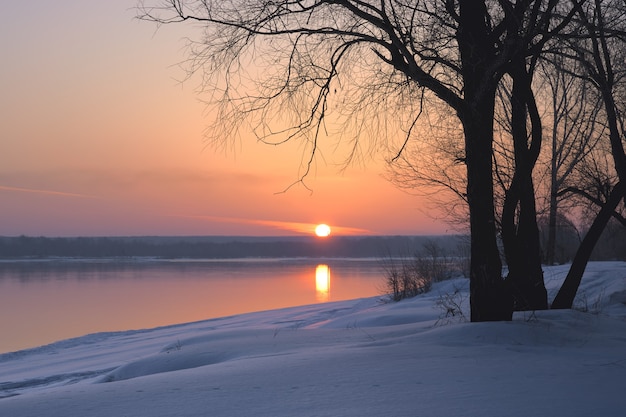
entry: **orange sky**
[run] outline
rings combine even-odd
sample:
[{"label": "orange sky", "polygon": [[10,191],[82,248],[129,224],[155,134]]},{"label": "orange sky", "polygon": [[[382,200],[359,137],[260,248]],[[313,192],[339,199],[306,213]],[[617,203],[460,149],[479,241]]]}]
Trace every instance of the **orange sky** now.
[{"label": "orange sky", "polygon": [[297,144],[271,148],[247,139],[227,152],[205,147],[203,132],[208,123],[192,82],[182,85],[175,81],[184,75],[175,64],[184,59],[182,37],[189,34],[186,27],[166,27],[156,32],[154,25],[134,20],[133,0],[69,0],[57,1],[39,0],[4,4],[0,20],[0,147],[0,235],[78,236],[83,235],[289,235],[313,232],[314,223],[325,222],[334,227],[334,234],[427,234],[445,232],[447,227],[424,214],[424,201],[399,191],[383,178],[382,156],[341,172],[329,146],[306,182],[313,192],[297,186],[281,194],[299,175],[302,148]]}]

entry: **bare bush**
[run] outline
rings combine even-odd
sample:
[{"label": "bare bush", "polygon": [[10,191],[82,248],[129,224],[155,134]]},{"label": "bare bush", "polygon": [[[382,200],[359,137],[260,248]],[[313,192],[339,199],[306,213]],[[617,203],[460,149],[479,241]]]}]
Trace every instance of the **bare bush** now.
[{"label": "bare bush", "polygon": [[399,259],[389,258],[384,261],[383,266],[385,274],[384,287],[383,291],[388,294],[393,301],[399,301],[403,299],[412,297],[429,291],[432,285],[432,280],[426,276],[421,275],[419,266],[417,260],[420,258],[401,258]]},{"label": "bare bush", "polygon": [[449,256],[447,251],[439,244],[433,240],[429,240],[423,244],[422,251],[417,254],[415,260],[417,270],[420,275],[427,278],[432,282],[436,282],[451,278],[458,271],[457,262]]},{"label": "bare bush", "polygon": [[430,291],[433,283],[452,278],[462,273],[466,259],[461,256],[450,256],[448,250],[434,240],[428,240],[422,245],[422,249],[411,256],[396,258],[389,256],[383,260],[384,279],[383,292],[389,295],[393,301],[397,301],[415,296]]},{"label": "bare bush", "polygon": [[456,252],[458,271],[460,275],[469,278],[470,274],[470,259],[471,247],[470,240],[469,236],[461,236],[458,243],[456,248]]},{"label": "bare bush", "polygon": [[595,299],[591,300],[588,297],[587,293],[583,290],[576,298],[572,309],[587,313],[596,314],[600,314],[602,311],[602,305],[604,300],[605,293],[605,289],[602,289]]},{"label": "bare bush", "polygon": [[448,324],[454,322],[466,322],[467,318],[464,313],[463,309],[463,305],[465,302],[467,297],[467,293],[458,288],[455,287],[452,293],[441,294],[435,303],[436,306],[441,312],[439,319],[436,324]]}]

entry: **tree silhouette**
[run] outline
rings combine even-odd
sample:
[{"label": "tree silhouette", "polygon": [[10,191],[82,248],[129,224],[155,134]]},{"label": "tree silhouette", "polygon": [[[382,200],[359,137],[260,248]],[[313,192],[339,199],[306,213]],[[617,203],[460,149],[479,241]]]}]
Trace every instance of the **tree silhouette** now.
[{"label": "tree silhouette", "polygon": [[[431,0],[410,2],[391,0],[375,1],[322,0],[300,1],[211,1],[164,0],[154,5],[144,2],[139,3],[139,18],[162,24],[193,22],[204,30],[199,40],[189,42],[188,74],[202,73],[203,89],[214,106],[216,123],[210,130],[219,144],[244,130],[253,132],[260,140],[274,144],[301,139],[307,146],[305,160],[299,181],[304,181],[316,156],[320,139],[335,134],[354,145],[346,160],[350,162],[366,143],[375,148],[391,143],[394,136],[403,138],[396,148],[400,156],[407,142],[420,136],[414,129],[424,110],[434,101],[444,103],[457,118],[462,130],[471,240],[470,291],[471,317],[473,321],[508,320],[512,317],[513,297],[502,276],[502,266],[497,242],[493,182],[493,155],[495,94],[503,74],[512,73],[511,64],[540,54],[546,44],[567,27],[573,15],[572,5],[554,0],[482,1]],[[519,197],[512,196],[513,207],[531,200],[533,191],[528,186],[532,164],[526,164],[518,170]],[[531,103],[532,95],[526,94],[521,103],[523,119]],[[514,77],[519,80],[529,75],[519,74]],[[532,207],[528,213],[529,220],[533,215]]]}]

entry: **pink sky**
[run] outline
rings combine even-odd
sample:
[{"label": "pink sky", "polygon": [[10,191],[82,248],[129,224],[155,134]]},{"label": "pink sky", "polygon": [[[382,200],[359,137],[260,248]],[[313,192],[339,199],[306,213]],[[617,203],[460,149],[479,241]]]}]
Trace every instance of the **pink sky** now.
[{"label": "pink sky", "polygon": [[323,222],[346,234],[428,234],[448,231],[446,226],[426,215],[424,200],[401,192],[380,176],[384,173],[383,155],[341,172],[330,145],[306,181],[313,193],[299,186],[280,194],[297,178],[301,168],[301,146],[296,143],[272,148],[247,139],[225,151],[206,147],[202,134],[209,123],[192,81],[182,85],[175,81],[184,75],[176,65],[184,58],[182,37],[191,34],[188,27],[165,27],[158,31],[151,24],[134,20],[133,1],[70,0],[55,2],[41,0],[6,4],[0,17],[0,52],[3,64],[0,68],[0,235],[76,236],[81,235],[285,235],[307,233],[307,227]]}]

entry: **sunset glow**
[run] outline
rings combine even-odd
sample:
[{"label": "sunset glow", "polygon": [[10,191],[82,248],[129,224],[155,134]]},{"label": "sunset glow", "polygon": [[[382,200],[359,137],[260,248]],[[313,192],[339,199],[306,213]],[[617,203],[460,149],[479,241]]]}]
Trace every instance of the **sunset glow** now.
[{"label": "sunset glow", "polygon": [[311,172],[301,181],[302,161],[308,158],[306,146],[296,141],[276,146],[263,145],[251,131],[240,130],[238,137],[226,138],[216,147],[208,146],[204,138],[213,114],[199,101],[198,90],[201,80],[193,78],[181,83],[187,74],[176,64],[184,60],[184,37],[193,37],[193,26],[165,26],[156,31],[154,25],[134,20],[135,13],[125,0],[98,1],[88,0],[80,2],[43,2],[34,7],[28,2],[9,2],[0,16],[0,35],[3,60],[0,77],[4,82],[0,126],[3,151],[0,155],[0,200],[2,204],[1,236],[251,235],[256,236],[311,235],[321,215],[332,224],[332,235],[433,234],[446,229],[424,213],[424,201],[397,189],[381,175],[385,172],[385,154],[362,160],[364,165],[339,168],[350,145],[329,134],[319,138],[317,159],[313,161]]}]

